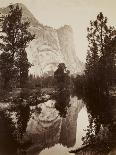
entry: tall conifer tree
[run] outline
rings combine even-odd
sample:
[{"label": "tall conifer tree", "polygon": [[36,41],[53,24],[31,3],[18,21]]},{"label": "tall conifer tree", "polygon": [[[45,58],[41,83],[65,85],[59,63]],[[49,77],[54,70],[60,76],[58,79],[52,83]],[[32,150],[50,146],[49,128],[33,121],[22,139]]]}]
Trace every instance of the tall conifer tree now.
[{"label": "tall conifer tree", "polygon": [[2,77],[4,80],[4,88],[7,88],[11,80],[12,81],[14,79],[19,81],[19,85],[20,87],[24,87],[26,83],[28,75],[28,72],[30,65],[27,58],[26,48],[28,45],[28,43],[34,39],[34,35],[33,35],[28,31],[29,23],[30,22],[24,21],[22,19],[22,8],[20,8],[18,4],[16,6],[12,5],[9,6],[9,12],[3,19],[2,30],[2,34],[0,37],[3,41],[4,42],[0,44],[0,46],[3,52],[2,51],[1,58],[1,73]]}]

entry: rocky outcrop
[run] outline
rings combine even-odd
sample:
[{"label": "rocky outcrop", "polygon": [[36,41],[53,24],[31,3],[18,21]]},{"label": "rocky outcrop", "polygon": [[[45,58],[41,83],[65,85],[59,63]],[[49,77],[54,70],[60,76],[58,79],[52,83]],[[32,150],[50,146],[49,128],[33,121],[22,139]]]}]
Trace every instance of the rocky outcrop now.
[{"label": "rocky outcrop", "polygon": [[62,52],[62,56],[63,54],[64,61],[67,65],[67,68],[71,71],[73,72],[71,73],[78,73],[76,72],[82,73],[84,68],[83,69],[83,65],[82,63],[78,58],[76,55],[76,51],[75,49],[73,36],[73,32],[72,28],[68,25],[64,25],[66,26],[62,27],[57,30],[59,43],[60,45],[60,49]]},{"label": "rocky outcrop", "polygon": [[27,49],[28,56],[29,60],[33,65],[30,71],[32,73],[36,75],[43,75],[45,73],[53,73],[54,70],[56,70],[56,68],[60,62],[64,62],[63,60],[63,56],[61,51],[60,48],[58,39],[57,32],[55,29],[48,27],[41,27],[41,28],[38,33],[38,37],[34,40],[31,43]]}]

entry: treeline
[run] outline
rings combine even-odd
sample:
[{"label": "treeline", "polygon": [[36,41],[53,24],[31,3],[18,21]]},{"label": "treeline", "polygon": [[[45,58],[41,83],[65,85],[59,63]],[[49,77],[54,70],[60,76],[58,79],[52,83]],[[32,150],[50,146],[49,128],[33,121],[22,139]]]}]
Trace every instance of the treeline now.
[{"label": "treeline", "polygon": [[30,74],[28,80],[27,87],[30,88],[59,88],[57,89],[69,88],[71,85],[72,87],[71,83],[72,79],[70,75],[70,71],[68,70],[67,69],[64,63],[59,63],[58,67],[57,68],[54,72],[53,75],[47,75],[47,73],[45,77],[45,75],[41,76],[37,76]]},{"label": "treeline", "polygon": [[41,76],[37,76],[30,74],[28,78],[27,87],[31,89],[42,88],[53,88],[55,86],[55,82],[54,75],[43,76],[39,77]]}]

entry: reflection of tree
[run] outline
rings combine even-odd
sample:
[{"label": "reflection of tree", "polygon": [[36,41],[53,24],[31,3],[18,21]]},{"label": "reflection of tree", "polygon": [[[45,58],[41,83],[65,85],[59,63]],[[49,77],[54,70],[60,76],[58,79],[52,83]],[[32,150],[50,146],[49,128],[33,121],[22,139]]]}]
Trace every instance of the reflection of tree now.
[{"label": "reflection of tree", "polygon": [[[115,106],[114,107],[115,101],[113,98],[113,97],[102,94],[98,94],[94,92],[92,93],[91,91],[91,95],[89,92],[84,98],[84,99],[86,103],[88,112],[89,112],[89,125],[87,129],[87,133],[85,137],[83,137],[83,140],[84,144],[88,145],[89,144],[103,144],[102,146],[104,147],[111,146],[111,142],[113,145],[113,142],[116,137],[116,136],[113,131],[115,128],[115,126],[112,122],[115,114],[113,114],[113,110],[112,110]],[[115,136],[113,137],[115,138],[111,138],[111,135]]]},{"label": "reflection of tree", "polygon": [[110,112],[111,110],[110,105],[111,99],[110,97],[103,94],[99,94],[98,92],[98,94],[94,92],[92,94],[92,91],[90,95],[90,93],[86,94],[85,99],[85,100],[87,107],[88,111],[91,113],[92,117],[98,119],[100,122],[101,123],[107,124],[108,123],[111,121],[111,116],[110,118],[111,114]]},{"label": "reflection of tree", "polygon": [[18,137],[17,136],[18,140],[21,140],[23,136],[23,135],[26,131],[28,120],[29,122],[30,112],[30,108],[28,104],[24,101],[21,100],[20,103],[17,108],[17,119],[18,119],[17,123]]},{"label": "reflection of tree", "polygon": [[17,148],[17,144],[15,134],[16,129],[14,123],[13,124],[11,117],[10,119],[10,114],[6,112],[2,112],[4,111],[0,112],[0,154],[4,153],[2,154],[6,153],[10,155],[10,154],[14,154],[11,152],[15,152]]},{"label": "reflection of tree", "polygon": [[69,90],[62,90],[58,92],[55,97],[56,103],[55,104],[55,108],[58,110],[61,117],[65,117],[67,113],[67,109],[70,105],[69,106],[70,98],[70,94]]}]

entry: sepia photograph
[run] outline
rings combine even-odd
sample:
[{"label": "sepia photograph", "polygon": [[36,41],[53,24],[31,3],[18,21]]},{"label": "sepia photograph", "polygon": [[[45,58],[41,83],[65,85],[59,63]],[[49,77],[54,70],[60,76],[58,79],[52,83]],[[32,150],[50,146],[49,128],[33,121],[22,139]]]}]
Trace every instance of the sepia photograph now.
[{"label": "sepia photograph", "polygon": [[116,1],[114,0],[0,0],[0,155],[116,155]]}]

